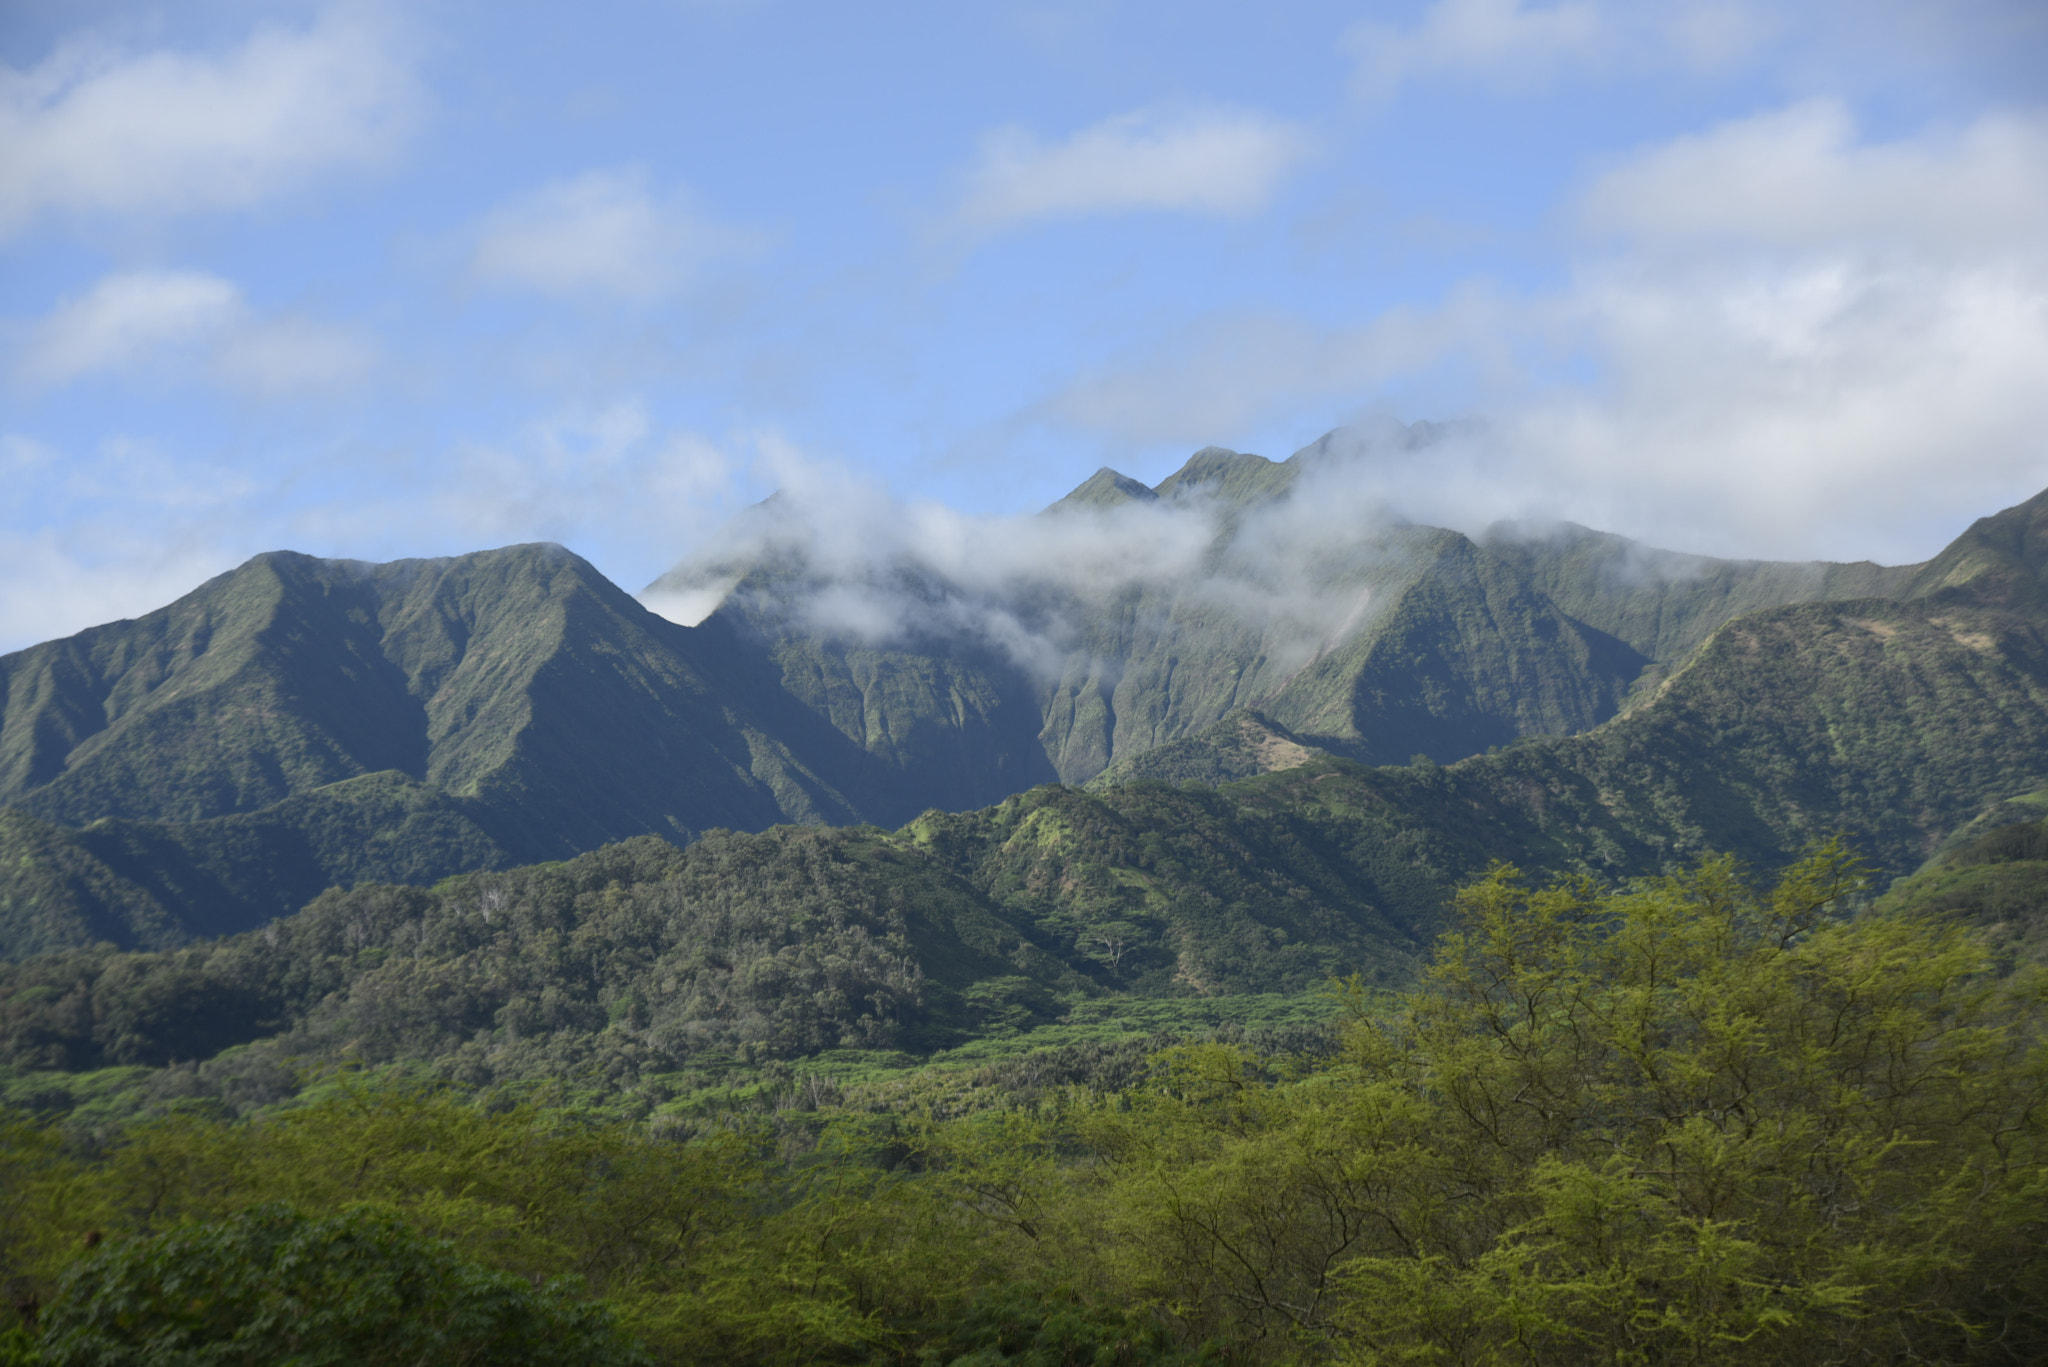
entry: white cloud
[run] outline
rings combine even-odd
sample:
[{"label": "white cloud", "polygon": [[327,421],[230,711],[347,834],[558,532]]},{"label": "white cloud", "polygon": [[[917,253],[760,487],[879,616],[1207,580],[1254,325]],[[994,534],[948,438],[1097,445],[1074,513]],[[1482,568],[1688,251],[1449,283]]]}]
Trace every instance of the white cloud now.
[{"label": "white cloud", "polygon": [[1113,360],[1075,377],[1025,415],[1025,420],[1095,433],[1113,449],[1202,445],[1327,405],[1329,400],[1428,376],[1452,357],[1494,371],[1512,368],[1512,334],[1525,326],[1519,306],[1482,287],[1466,287],[1434,309],[1397,309],[1356,327],[1333,329],[1281,313],[1226,313],[1209,316],[1176,330],[1154,350]]},{"label": "white cloud", "polygon": [[62,301],[47,317],[16,331],[12,370],[16,382],[30,388],[56,387],[96,372],[134,372],[166,368],[191,370],[234,388],[268,394],[333,384],[355,378],[373,363],[373,347],[352,331],[293,316],[257,317],[236,285],[210,273],[185,270],[140,270],[109,274],[80,296]]},{"label": "white cloud", "polygon": [[246,207],[331,169],[373,166],[389,158],[413,122],[421,99],[401,43],[358,9],[335,8],[304,30],[264,26],[231,51],[210,56],[162,50],[130,54],[91,40],[71,43],[29,70],[0,67],[0,235],[14,232],[45,211],[167,213]]},{"label": "white cloud", "polygon": [[146,540],[92,537],[93,545],[81,545],[81,528],[48,529],[26,536],[0,538],[0,578],[11,584],[35,584],[36,592],[0,595],[0,653],[74,633],[88,626],[141,615],[162,606],[237,563],[234,557],[210,546],[187,544],[165,547]]},{"label": "white cloud", "polygon": [[1147,210],[1170,210],[1227,215],[1251,214],[1266,206],[1283,178],[1310,152],[1310,139],[1300,127],[1259,112],[1219,107],[1143,110],[1111,118],[1077,133],[1063,143],[1047,144],[1022,127],[1006,127],[987,134],[952,222],[962,230],[985,232],[1040,219]]},{"label": "white cloud", "polygon": [[452,553],[511,542],[553,540],[588,553],[602,546],[606,570],[623,583],[643,583],[687,544],[730,516],[748,495],[746,439],[724,445],[692,432],[663,429],[638,398],[574,406],[526,423],[498,440],[461,442],[443,450],[393,449],[363,458],[352,475],[356,488],[293,517],[288,532],[296,545],[335,548],[331,553],[365,555],[379,548],[439,547]]},{"label": "white cloud", "polygon": [[1676,140],[1606,174],[1586,194],[1579,216],[1587,227],[1630,235],[1641,242],[1691,244],[1708,239],[1799,249],[1838,249],[1857,245],[1896,244],[1939,253],[2021,247],[2048,240],[2048,118],[1993,114],[1953,134],[1923,136],[1885,144],[1858,144],[1851,113],[1836,100],[1814,100]]},{"label": "white cloud", "polygon": [[152,353],[213,337],[239,316],[243,307],[239,290],[228,281],[209,274],[187,271],[136,271],[106,276],[83,296],[65,301],[35,328],[16,371],[33,386],[59,385],[91,371],[123,368]]},{"label": "white cloud", "polygon": [[1802,105],[1651,148],[1592,183],[1574,210],[1589,235],[1571,284],[1555,292],[1520,295],[1468,285],[1434,308],[1390,313],[1349,328],[1329,329],[1289,318],[1214,318],[1166,350],[1078,377],[1031,416],[1125,441],[1218,439],[1316,407],[1339,411],[1391,393],[1460,394],[1455,411],[1488,413],[1489,430],[1412,459],[1376,459],[1369,478],[1412,515],[1472,527],[1501,516],[1559,515],[1704,551],[1912,560],[1930,553],[1973,518],[2048,484],[2048,156],[2048,119],[1993,116],[1961,129],[1873,143],[1834,105]]},{"label": "white cloud", "polygon": [[29,433],[0,433],[0,473],[13,497],[0,501],[0,582],[35,585],[36,592],[0,595],[0,653],[158,607],[255,553],[282,548],[357,559],[459,553],[515,542],[556,540],[601,560],[600,568],[624,584],[643,583],[759,492],[748,481],[748,439],[722,444],[696,434],[660,428],[636,400],[553,413],[497,440],[430,449],[309,443],[298,448],[223,449],[211,460],[142,440],[114,438],[87,449],[60,449]]},{"label": "white cloud", "polygon": [[1739,0],[1671,0],[1654,4],[1616,3],[1612,0],[1560,0],[1547,4],[1526,4],[1521,0],[1435,0],[1412,28],[1403,28],[1377,21],[1360,22],[1347,33],[1343,45],[1358,60],[1354,84],[1368,98],[1387,99],[1415,80],[1445,76],[1512,93],[1544,88],[1567,73],[1621,69],[1637,71],[1671,65],[1698,68],[1719,66],[1752,49],[1767,31],[1767,21],[1754,7]]},{"label": "white cloud", "polygon": [[358,329],[323,323],[303,315],[287,314],[245,319],[223,336],[208,361],[213,379],[240,392],[271,397],[342,386],[364,377],[377,363],[377,349],[373,340]]},{"label": "white cloud", "polygon": [[694,283],[712,260],[748,253],[756,245],[748,235],[706,219],[677,197],[658,199],[651,193],[643,169],[596,170],[544,186],[491,212],[483,221],[470,262],[471,273],[479,282],[577,300],[605,299],[645,304],[670,296]]},{"label": "white cloud", "polygon": [[115,437],[84,451],[63,450],[23,433],[0,434],[0,466],[16,499],[0,504],[0,582],[34,586],[34,591],[0,594],[0,653],[117,618],[137,616],[165,604],[242,557],[222,544],[232,536],[224,531],[264,486],[244,473],[207,462],[175,460],[149,442]]}]

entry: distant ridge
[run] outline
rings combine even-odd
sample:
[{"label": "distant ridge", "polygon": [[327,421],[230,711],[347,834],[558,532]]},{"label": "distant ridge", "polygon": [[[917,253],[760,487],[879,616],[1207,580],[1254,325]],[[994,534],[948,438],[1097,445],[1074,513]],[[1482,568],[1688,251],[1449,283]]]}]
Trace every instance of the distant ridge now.
[{"label": "distant ridge", "polygon": [[[2045,495],[1977,523],[1927,566],[1783,564],[1680,556],[1581,528],[1497,528],[1481,538],[1406,524],[1373,525],[1315,564],[1316,639],[1258,605],[1233,606],[1247,520],[1285,504],[1305,468],[1347,456],[1328,438],[1284,462],[1208,447],[1155,490],[1104,468],[1054,508],[1157,503],[1214,518],[1206,581],[1138,582],[1092,598],[1042,589],[998,602],[916,566],[885,566],[890,591],[939,609],[896,638],[871,643],[816,626],[804,606],[830,587],[796,544],[718,568],[734,587],[696,628],[661,619],[562,547],[528,546],[378,566],[270,552],[155,612],[0,658],[0,925],[0,955],[92,939],[153,946],[260,923],[331,885],[416,881],[570,855],[638,834],[686,844],[706,830],[794,823],[899,827],[929,809],[974,811],[1045,782],[1227,782],[1335,760],[1402,766],[1421,756],[1452,778],[1467,811],[1488,811],[1500,847],[1617,873],[1716,846],[1771,860],[1809,836],[1847,828],[1896,870],[1998,801],[2043,787]],[[955,623],[1001,612],[1060,654],[1029,664]]]}]

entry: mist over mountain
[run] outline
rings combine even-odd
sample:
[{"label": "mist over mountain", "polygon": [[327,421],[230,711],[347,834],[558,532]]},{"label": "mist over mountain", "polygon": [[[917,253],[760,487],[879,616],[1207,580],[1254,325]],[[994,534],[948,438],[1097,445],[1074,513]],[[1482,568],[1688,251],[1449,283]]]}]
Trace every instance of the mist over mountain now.
[{"label": "mist over mountain", "polygon": [[[1283,461],[1207,447],[1154,489],[1106,468],[1036,518],[969,519],[936,507],[903,507],[833,482],[790,488],[733,525],[725,542],[655,581],[641,597],[653,607],[695,620],[729,621],[765,644],[788,689],[873,754],[891,758],[928,710],[918,682],[946,672],[977,698],[1036,713],[1036,748],[1063,782],[1084,782],[1112,763],[1203,730],[1235,708],[1251,707],[1323,748],[1365,762],[1452,761],[1522,737],[1580,732],[1614,715],[1636,685],[1655,682],[1726,618],[1764,606],[1891,593],[1914,572],[1868,565],[1735,561],[1667,552],[1570,525],[1498,524],[1478,537],[1410,522],[1384,501],[1378,472],[1384,462],[1423,460],[1463,429],[1422,423],[1333,432]],[[1014,737],[1031,723],[978,714]]]},{"label": "mist over mountain", "polygon": [[1228,782],[1317,760],[1387,768],[1368,783],[1418,831],[1487,822],[1430,863],[1432,893],[1495,854],[1623,876],[1717,848],[1769,863],[1821,833],[1847,829],[1897,873],[1989,806],[2048,784],[2035,501],[1984,521],[1923,567],[1732,561],[1669,552],[1572,525],[1499,524],[1478,535],[1408,522],[1373,496],[1373,461],[1426,458],[1451,428],[1420,425],[1327,437],[1283,461],[1207,447],[1155,488],[1105,469],[1038,516],[991,520],[892,504],[856,488],[801,482],[740,518],[723,543],[631,597],[563,548],[532,545],[381,566],[272,552],[156,611],[0,658],[0,953],[96,942],[165,946],[263,923],[335,885],[414,883],[569,855],[642,834],[686,845],[713,828],[759,831],[780,823],[898,827],[930,809],[967,813],[1045,783]]}]

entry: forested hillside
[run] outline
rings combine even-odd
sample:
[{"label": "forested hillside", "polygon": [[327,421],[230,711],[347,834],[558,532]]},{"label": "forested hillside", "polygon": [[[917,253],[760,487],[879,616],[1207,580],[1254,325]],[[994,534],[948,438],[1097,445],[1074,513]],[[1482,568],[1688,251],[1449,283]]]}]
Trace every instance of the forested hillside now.
[{"label": "forested hillside", "polygon": [[[1586,858],[1606,870],[1647,870],[1700,847],[1730,847],[1768,863],[1839,825],[1901,869],[1986,805],[2035,786],[2038,565],[2019,531],[1975,531],[1927,567],[1779,565],[1676,556],[1577,529],[1498,530],[1482,540],[1389,520],[1304,524],[1332,457],[1322,442],[1281,463],[1210,448],[1154,490],[1106,471],[1040,519],[1065,544],[1098,546],[1128,533],[1119,508],[1154,515],[1196,555],[1187,574],[1091,581],[1033,570],[995,585],[953,583],[928,565],[888,560],[826,565],[778,535],[772,502],[742,560],[677,573],[724,576],[724,605],[694,628],[660,619],[560,548],[533,547],[379,566],[265,555],[157,612],[0,659],[0,947],[7,956],[93,942],[157,948],[260,924],[339,884],[411,882],[559,857],[644,833],[684,844],[707,828],[761,829],[779,822],[900,825],[925,809],[971,810],[1049,780],[1236,779],[1323,752],[1376,764],[1453,761],[1551,736],[1604,738],[1482,764],[1468,783],[1547,838],[1560,823],[1514,793],[1602,808],[1575,821],[1607,842]],[[922,604],[880,637],[820,617],[821,605],[866,593],[868,603]],[[1772,606],[1794,600],[1867,603],[1853,612]]]},{"label": "forested hillside", "polygon": [[[1684,566],[1570,530],[1497,550],[1431,529],[1395,528],[1355,565],[1385,609],[1244,708],[1229,647],[1158,691],[1157,739],[1075,787],[1052,783],[882,826],[850,820],[911,773],[988,774],[975,749],[1018,717],[993,655],[923,656],[768,630],[756,597],[691,629],[653,617],[569,556],[540,547],[396,568],[269,557],[146,619],[8,657],[8,748],[19,804],[0,814],[0,1176],[0,1269],[16,1308],[0,1350],[25,1363],[113,1361],[231,1339],[257,1360],[321,1351],[516,1361],[861,1362],[1468,1360],[2033,1361],[2042,1343],[2041,794],[2048,789],[2048,495],[1981,521],[1925,567]],[[1098,478],[1080,503],[1170,504],[1206,481],[1236,500],[1216,550],[1296,471],[1211,451],[1157,492]],[[1365,734],[1478,738],[1498,722],[1504,741],[1447,763],[1364,764]],[[1132,609],[1121,641],[1225,642],[1245,621]],[[759,831],[688,824],[754,802]],[[102,791],[128,805],[85,821]]]},{"label": "forested hillside", "polygon": [[[1070,1085],[960,1089],[943,1076],[846,1089],[812,1077],[761,1090],[758,1107],[715,1116],[671,1109],[655,1127],[578,1108],[560,1084],[538,1106],[333,1073],[297,1105],[234,1121],[201,1104],[76,1145],[31,1124],[0,1126],[0,1266],[16,1302],[4,1349],[27,1364],[147,1360],[181,1346],[220,1348],[253,1362],[318,1351],[337,1361],[468,1356],[502,1362],[846,1363],[1456,1361],[1803,1363],[1836,1360],[2035,1362],[2047,1344],[2039,978],[2005,977],[1966,928],[1902,914],[1841,915],[1861,882],[1839,850],[1824,849],[1761,892],[1715,860],[1612,896],[1580,881],[1538,889],[1504,868],[1465,889],[1419,993],[1391,1006],[1351,988],[1342,1022],[1309,1049],[1190,1043]],[[396,962],[452,948],[459,920],[531,916],[540,882],[593,875],[605,861],[589,856],[488,908],[491,874],[463,886],[470,907],[385,912],[343,897],[280,931],[287,992],[361,991]],[[437,1010],[453,985],[415,982],[385,1024]],[[695,946],[695,999],[734,942],[712,929]],[[531,1028],[576,1031],[571,1003],[521,1003]],[[524,947],[567,961],[594,948],[528,925]],[[635,903],[615,884],[575,898],[592,919]],[[909,986],[885,945],[866,1003]],[[652,842],[610,864],[678,858]],[[371,940],[405,923],[435,928],[421,939]],[[209,966],[191,959],[183,996],[189,1001]],[[367,1013],[348,1027],[377,1049]],[[259,963],[253,941],[221,954]]]}]

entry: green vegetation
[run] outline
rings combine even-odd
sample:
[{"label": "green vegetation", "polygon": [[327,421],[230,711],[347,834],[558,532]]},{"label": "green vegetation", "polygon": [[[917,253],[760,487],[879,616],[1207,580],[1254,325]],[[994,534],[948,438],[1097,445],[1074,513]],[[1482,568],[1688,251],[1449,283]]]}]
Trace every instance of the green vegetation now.
[{"label": "green vegetation", "polygon": [[[798,540],[712,574],[732,595],[698,628],[663,621],[560,547],[524,546],[440,560],[371,565],[268,553],[155,612],[0,658],[0,958],[101,942],[153,950],[261,924],[335,885],[408,882],[569,856],[640,834],[686,843],[705,829],[759,830],[779,822],[900,825],[928,808],[974,809],[1051,780],[1231,781],[1328,753],[1371,764],[1460,761],[1495,747],[1595,731],[1631,702],[1654,718],[1629,733],[1663,761],[1769,769],[1782,748],[1804,769],[1781,784],[1743,772],[1716,797],[1651,821],[1628,815],[1634,873],[1712,846],[1780,860],[1823,829],[1899,739],[1920,736],[1936,702],[1955,719],[1915,756],[1919,787],[1885,778],[1893,828],[1852,809],[1850,826],[1888,866],[1907,867],[1987,804],[2048,782],[2048,774],[1970,752],[2042,748],[2041,662],[2027,642],[2041,611],[2031,503],[1984,521],[1930,565],[1905,569],[1703,561],[1585,532],[1485,539],[1394,523],[1293,547],[1299,584],[1282,593],[1252,513],[1288,500],[1327,442],[1280,462],[1210,448],[1153,491],[1104,471],[1056,515],[1144,496],[1214,532],[1201,572],[1188,582],[1124,584],[1098,593],[1035,582],[993,599],[909,565],[874,566],[873,592],[931,608],[925,627],[881,645],[818,628],[813,610],[822,588]],[[1731,665],[1717,631],[1739,619],[1766,648],[1704,694],[1676,703],[1658,685]],[[1607,790],[1616,768],[1581,748],[1536,782]],[[1803,638],[1807,625],[1855,620],[1905,637],[1884,645]],[[1043,648],[1029,669],[973,624],[1001,619]],[[1802,714],[1764,722],[1743,716],[1757,693]],[[1862,676],[1875,652],[1888,670],[1875,691]],[[1668,775],[1652,775],[1659,811],[1672,805]],[[1783,687],[1821,688],[1818,712]]]},{"label": "green vegetation", "polygon": [[[290,1328],[271,1313],[285,1289],[371,1344],[383,1333],[502,1335],[512,1362],[570,1350],[623,1357],[610,1325],[656,1361],[740,1363],[1602,1362],[2037,1361],[2048,1351],[2047,1050],[2039,975],[2003,973],[1967,928],[1883,910],[1845,917],[1862,884],[1854,865],[1830,846],[1758,894],[1722,859],[1610,891],[1578,879],[1535,889],[1506,866],[1466,887],[1420,991],[1389,1003],[1357,988],[1330,1048],[1268,1052],[1216,1040],[1164,1049],[1120,1087],[1055,1087],[960,1109],[942,1087],[883,1086],[681,1128],[609,1119],[557,1097],[472,1104],[456,1092],[335,1075],[291,1104],[237,1118],[186,1106],[94,1137],[18,1120],[0,1133],[0,1266],[19,1320],[9,1347],[16,1362],[90,1361],[76,1333],[178,1334],[195,1347]],[[304,1248],[285,1286],[248,1269]],[[407,1296],[431,1312],[393,1316]]]},{"label": "green vegetation", "polygon": [[59,1110],[73,1090],[46,1074],[141,1066],[169,1073],[123,1088],[141,1098],[164,1086],[249,1108],[290,1095],[298,1070],[321,1061],[410,1066],[478,1088],[574,1077],[603,1095],[633,1094],[641,1111],[705,1091],[757,1085],[763,1065],[850,1056],[851,1072],[813,1062],[822,1076],[868,1077],[958,1049],[960,1064],[993,1062],[1011,1039],[1039,1048],[1191,1029],[1274,1029],[1302,1022],[1284,1003],[1354,972],[1388,987],[1409,981],[1443,890],[1335,813],[1319,827],[1283,811],[1252,811],[1211,790],[1137,786],[1094,797],[1047,787],[974,815],[929,814],[903,831],[782,827],[760,834],[713,833],[684,850],[646,836],[564,862],[451,879],[430,889],[375,884],[321,895],[299,913],[244,935],[164,953],[75,950],[0,967],[0,1064],[15,1070],[13,1086]]},{"label": "green vegetation", "polygon": [[[727,609],[694,630],[655,619],[565,551],[535,547],[384,567],[266,555],[164,610],[0,660],[0,943],[0,1254],[2,1362],[355,1360],[1004,1363],[2037,1361],[2048,1355],[2043,997],[2048,948],[2048,495],[1980,522],[1926,567],[1730,565],[1661,555],[1577,530],[1520,542],[1397,526],[1330,553],[1322,587],[1372,609],[1309,658],[1274,650],[1267,626],[1176,586],[1012,605],[1072,645],[1056,683],[961,639],[867,648],[791,626],[811,584],[799,559],[754,565]],[[1106,471],[1074,503],[1217,498],[1216,571],[1228,576],[1247,509],[1288,494],[1302,468],[1210,449],[1154,494]],[[1776,869],[1808,849],[1771,893],[1752,892],[1730,859]],[[1825,840],[1839,833],[1874,858],[1868,879]],[[1502,860],[1565,880],[1535,889]]]},{"label": "green vegetation", "polygon": [[509,1364],[519,1367],[622,1367],[649,1361],[620,1340],[603,1309],[580,1302],[561,1281],[536,1287],[509,1273],[489,1270],[461,1257],[449,1241],[426,1239],[394,1211],[360,1205],[324,1219],[308,1219],[282,1203],[255,1207],[218,1222],[180,1225],[79,1259],[64,1274],[40,1323],[43,1359],[56,1364],[195,1360],[257,1365],[287,1362],[338,1367],[383,1363]]},{"label": "green vegetation", "polygon": [[[2048,966],[2048,820],[1996,826],[1974,840],[1944,853],[1916,874],[1894,884],[1879,905],[1887,909],[1971,926],[1984,936],[1998,961],[2009,967],[2022,962]],[[2012,803],[2016,810],[2039,810],[2038,801]]]}]

